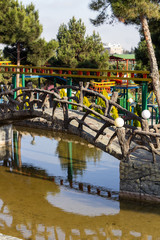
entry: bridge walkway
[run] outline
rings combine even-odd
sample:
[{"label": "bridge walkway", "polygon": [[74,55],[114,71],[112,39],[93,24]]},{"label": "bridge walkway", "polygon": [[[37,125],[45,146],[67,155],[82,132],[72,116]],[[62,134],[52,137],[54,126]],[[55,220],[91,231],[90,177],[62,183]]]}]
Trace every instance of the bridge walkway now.
[{"label": "bridge walkway", "polygon": [[[21,122],[18,122],[18,125],[40,128],[57,131],[67,131],[67,133],[78,135],[90,143],[104,151],[119,159],[121,159],[121,148],[119,143],[118,138],[115,138],[108,148],[107,146],[111,138],[115,132],[116,128],[115,126],[112,126],[105,129],[103,135],[100,135],[96,140],[96,142],[94,139],[96,135],[96,132],[92,130],[93,129],[97,129],[97,132],[104,124],[104,122],[99,119],[96,118],[89,115],[87,117],[85,120],[86,126],[84,126],[82,131],[78,131],[78,125],[79,125],[77,120],[73,120],[69,125],[67,130],[64,129],[64,118],[63,109],[61,108],[56,108],[56,109],[54,113],[54,120],[55,124],[53,125],[52,123],[45,119],[40,118],[36,118],[25,120]],[[148,161],[152,161],[153,160],[152,153],[142,149],[140,149],[131,154],[130,157],[131,160],[140,160],[145,162]],[[79,121],[81,120],[85,113],[74,110],[69,110],[68,109],[70,118],[73,117],[79,119]],[[44,112],[48,114],[52,117],[52,108],[46,108]],[[156,160],[159,162],[160,161],[160,157],[158,155]],[[132,147],[135,147],[136,143],[132,143]],[[89,127],[88,129],[87,125],[93,128],[91,130]]]}]

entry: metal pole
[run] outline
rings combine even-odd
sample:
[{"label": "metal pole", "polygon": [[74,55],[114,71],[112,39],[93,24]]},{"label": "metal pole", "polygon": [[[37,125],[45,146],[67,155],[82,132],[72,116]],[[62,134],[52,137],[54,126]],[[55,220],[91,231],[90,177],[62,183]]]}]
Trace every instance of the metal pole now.
[{"label": "metal pole", "polygon": [[22,74],[22,87],[25,87],[25,76],[26,75]]},{"label": "metal pole", "polygon": [[[17,88],[16,87],[16,75],[13,75],[12,78],[13,89]],[[17,92],[14,92],[14,98],[15,100],[17,96]]]},{"label": "metal pole", "polygon": [[126,108],[129,112],[130,108],[130,105],[128,101],[128,87],[126,90]]},{"label": "metal pole", "polygon": [[[72,89],[71,88],[67,88],[67,96],[69,99],[72,95]],[[72,80],[73,79],[69,78],[67,80],[67,85],[72,86]],[[70,103],[68,106],[68,109],[72,109],[72,105]],[[71,102],[73,100],[70,99],[69,101]]]},{"label": "metal pole", "polygon": [[72,142],[68,142],[68,151],[69,155],[68,158],[69,156],[68,169],[68,180],[71,181],[72,181],[73,175],[73,171],[72,156]]},{"label": "metal pole", "polygon": [[56,87],[56,78],[54,78],[54,87]]},{"label": "metal pole", "polygon": [[40,76],[38,79],[38,88],[41,89],[40,80]]},{"label": "metal pole", "polygon": [[157,106],[156,111],[156,124],[158,124],[159,120],[159,111]]},{"label": "metal pole", "polygon": [[124,88],[123,93],[123,108],[127,109],[126,108],[126,92]]},{"label": "metal pole", "polygon": [[147,98],[148,86],[147,82],[143,82],[142,87],[142,111],[145,110],[147,110]]}]

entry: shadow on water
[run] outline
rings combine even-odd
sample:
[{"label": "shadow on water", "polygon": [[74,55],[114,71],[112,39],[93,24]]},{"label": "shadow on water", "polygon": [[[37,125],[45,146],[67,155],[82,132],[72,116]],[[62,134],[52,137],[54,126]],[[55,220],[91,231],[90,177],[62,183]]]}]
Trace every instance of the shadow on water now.
[{"label": "shadow on water", "polygon": [[[101,197],[97,191],[97,187],[103,192],[104,186],[92,184],[89,180],[86,186],[83,181],[83,191],[79,187],[79,180],[82,180],[89,167],[88,165],[95,161],[99,163],[102,157],[102,152],[94,148],[90,148],[91,152],[87,149],[88,144],[83,141],[84,144],[80,144],[81,139],[68,135],[59,135],[55,132],[55,137],[50,133],[44,134],[36,130],[25,129],[26,134],[32,135],[34,144],[34,136],[40,135],[47,138],[60,140],[55,146],[55,151],[59,158],[59,164],[66,174],[58,175],[61,170],[57,170],[57,175],[53,176],[47,169],[33,165],[29,162],[23,162],[24,155],[23,148],[21,141],[24,133],[22,129],[18,129],[18,135],[14,131],[13,138],[13,146],[10,151],[6,150],[6,154],[1,155],[0,182],[0,231],[4,233],[26,239],[40,240],[45,239],[61,239],[84,239],[88,240],[93,239],[108,239],[115,240],[119,239],[126,240],[140,239],[149,240],[158,240],[160,237],[159,225],[160,221],[160,205],[155,206],[148,204],[131,202],[118,199],[108,195]],[[79,148],[81,155],[80,154],[81,163],[78,165],[78,155],[75,149],[75,145]],[[106,172],[108,168],[112,171],[111,167],[102,165],[100,173],[105,168]],[[88,191],[88,183],[91,187],[91,192]],[[93,174],[96,175],[96,164]],[[66,185],[72,181],[72,186]],[[95,191],[92,195],[93,187],[95,187]],[[112,188],[110,190],[112,195]]]}]

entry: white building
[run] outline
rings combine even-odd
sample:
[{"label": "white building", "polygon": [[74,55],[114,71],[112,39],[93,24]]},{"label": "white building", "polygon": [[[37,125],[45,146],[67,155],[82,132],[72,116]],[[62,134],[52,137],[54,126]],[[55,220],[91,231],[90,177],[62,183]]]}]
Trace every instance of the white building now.
[{"label": "white building", "polygon": [[116,44],[106,43],[108,44],[103,44],[103,45],[106,51],[107,49],[108,51],[108,52],[110,55],[115,54],[123,54],[123,49],[121,45],[120,44]]}]

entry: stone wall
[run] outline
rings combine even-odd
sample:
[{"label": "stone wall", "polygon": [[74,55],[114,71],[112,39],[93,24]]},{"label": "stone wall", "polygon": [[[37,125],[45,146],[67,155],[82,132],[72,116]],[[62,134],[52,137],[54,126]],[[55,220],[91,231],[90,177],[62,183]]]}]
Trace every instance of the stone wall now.
[{"label": "stone wall", "polygon": [[12,125],[3,125],[5,126],[1,126],[0,129],[0,147],[6,145],[4,146],[9,145],[10,145],[12,141]]},{"label": "stone wall", "polygon": [[120,198],[128,198],[142,200],[152,201],[156,202],[160,202],[160,163],[156,163],[146,162],[134,161],[130,161],[128,162],[121,162],[120,165]]},{"label": "stone wall", "polygon": [[12,125],[4,125],[6,126],[1,126],[0,129],[0,161],[3,160],[5,160],[11,158],[12,146]]}]

